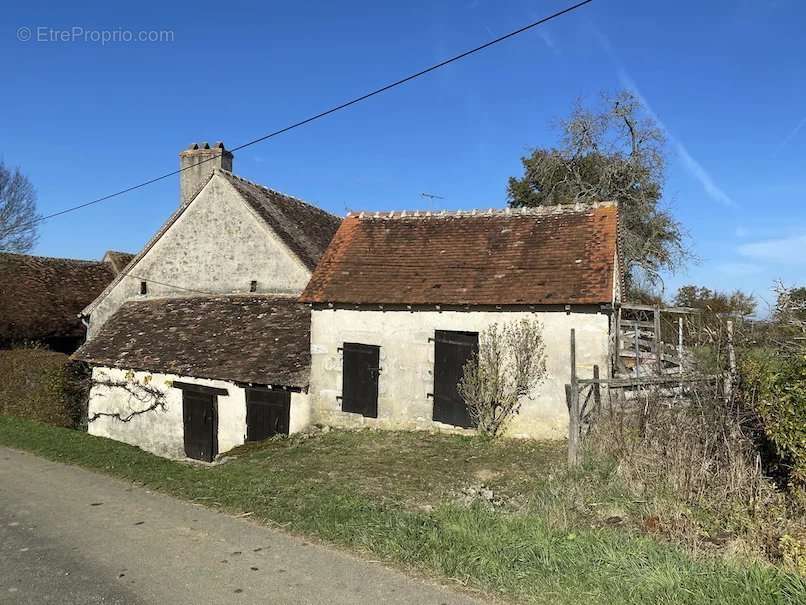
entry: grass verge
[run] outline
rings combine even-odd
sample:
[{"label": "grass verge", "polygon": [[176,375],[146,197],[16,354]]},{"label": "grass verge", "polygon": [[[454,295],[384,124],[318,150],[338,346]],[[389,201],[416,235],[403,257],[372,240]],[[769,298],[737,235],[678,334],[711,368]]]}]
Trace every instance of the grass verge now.
[{"label": "grass verge", "polygon": [[557,527],[528,504],[503,512],[478,504],[460,506],[451,498],[462,485],[481,477],[501,493],[523,493],[539,488],[544,478],[560,465],[558,447],[531,442],[491,443],[475,438],[407,433],[333,432],[315,437],[273,440],[239,449],[228,463],[211,467],[199,467],[160,458],[127,445],[78,432],[0,416],[0,445],[28,450],[53,460],[75,464],[145,485],[170,494],[235,513],[252,512],[252,518],[321,539],[516,601],[535,603],[748,603],[803,603],[806,595],[804,579],[770,566],[711,558],[694,558],[674,546],[618,529],[581,524],[573,529]]}]

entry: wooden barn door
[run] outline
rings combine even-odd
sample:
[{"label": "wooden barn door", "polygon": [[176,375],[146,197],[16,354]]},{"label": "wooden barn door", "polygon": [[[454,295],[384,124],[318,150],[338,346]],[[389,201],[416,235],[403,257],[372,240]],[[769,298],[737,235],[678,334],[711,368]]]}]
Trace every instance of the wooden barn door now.
[{"label": "wooden barn door", "polygon": [[458,383],[461,378],[464,366],[474,353],[478,352],[478,333],[436,330],[434,339],[435,345],[434,369],[433,420],[456,426],[468,428],[474,426],[466,405],[458,391]]},{"label": "wooden barn door", "polygon": [[246,389],[246,407],[247,441],[260,441],[275,435],[289,433],[291,393],[287,391],[260,389]]},{"label": "wooden barn door", "polygon": [[378,391],[380,370],[379,365],[380,348],[378,346],[355,343],[343,343],[343,370],[342,411],[362,414],[367,417],[377,418],[378,412]]},{"label": "wooden barn door", "polygon": [[217,438],[218,426],[216,408],[216,395],[192,390],[183,390],[184,447],[186,456],[190,458],[211,462],[217,454]]}]

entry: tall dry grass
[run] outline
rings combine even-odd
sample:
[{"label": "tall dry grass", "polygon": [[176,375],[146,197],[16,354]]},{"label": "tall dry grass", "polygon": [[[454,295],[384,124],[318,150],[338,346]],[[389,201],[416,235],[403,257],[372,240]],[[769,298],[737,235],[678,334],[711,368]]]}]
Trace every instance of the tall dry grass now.
[{"label": "tall dry grass", "polygon": [[634,499],[642,504],[645,529],[660,533],[695,550],[716,549],[744,556],[778,562],[786,557],[781,545],[792,539],[799,543],[806,537],[806,520],[803,495],[782,491],[764,474],[754,416],[731,397],[725,397],[721,383],[714,381],[663,390],[655,389],[635,392],[626,397],[611,392],[587,439],[587,454],[598,459],[611,459],[616,463],[614,472]]}]

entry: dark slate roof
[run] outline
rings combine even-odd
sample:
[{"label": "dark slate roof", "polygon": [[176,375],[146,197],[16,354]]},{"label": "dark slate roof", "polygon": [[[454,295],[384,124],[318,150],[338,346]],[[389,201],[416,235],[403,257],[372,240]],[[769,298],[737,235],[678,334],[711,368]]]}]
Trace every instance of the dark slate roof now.
[{"label": "dark slate roof", "polygon": [[37,340],[56,337],[81,337],[86,332],[78,317],[79,312],[96,297],[111,282],[116,274],[109,263],[8,253],[0,253],[0,341]]},{"label": "dark slate roof", "polygon": [[122,272],[132,259],[136,256],[135,254],[118,251],[110,250],[104,254],[104,260],[110,263],[116,275]]},{"label": "dark slate roof", "polygon": [[307,387],[310,364],[310,309],[293,298],[255,295],[222,296],[173,298],[126,302],[107,322],[96,336],[77,350],[73,357],[97,365],[247,383]]},{"label": "dark slate roof", "polygon": [[537,304],[600,304],[614,301],[614,277],[621,274],[615,267],[618,233],[617,205],[609,203],[580,206],[559,206],[535,209],[447,213],[402,213],[349,215],[344,221],[314,273],[300,300],[312,303],[504,305]]},{"label": "dark slate roof", "polygon": [[341,219],[321,209],[293,197],[280,193],[244,179],[224,170],[219,172],[227,179],[250,205],[269,225],[292,251],[304,262],[309,269],[313,270],[323,254],[339,226]]}]

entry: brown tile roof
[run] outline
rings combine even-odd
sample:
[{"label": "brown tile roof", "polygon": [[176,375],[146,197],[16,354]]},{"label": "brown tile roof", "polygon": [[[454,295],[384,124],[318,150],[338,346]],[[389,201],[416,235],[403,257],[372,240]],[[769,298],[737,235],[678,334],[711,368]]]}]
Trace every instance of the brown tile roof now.
[{"label": "brown tile roof", "polygon": [[296,387],[307,387],[310,362],[310,309],[293,298],[252,295],[171,298],[126,302],[107,322],[97,336],[85,343],[73,356],[95,365],[177,374],[183,376]]},{"label": "brown tile roof", "polygon": [[[222,169],[218,168],[211,178],[217,173],[227,179],[256,212],[278,235],[312,272],[339,226],[341,219],[305,202],[292,197],[266,188],[246,180]],[[192,202],[179,207],[150,239],[139,253],[131,260],[126,269],[134,266],[156,243],[192,204]],[[127,271],[123,270],[94,301],[84,309],[84,314],[90,314],[103,299],[125,275]]]},{"label": "brown tile roof", "polygon": [[221,169],[221,174],[230,182],[241,195],[281,238],[284,242],[306,265],[312,271],[323,254],[339,226],[341,219],[323,210],[298,199],[251,182]]},{"label": "brown tile roof", "polygon": [[615,204],[603,203],[581,207],[563,206],[525,210],[448,213],[393,213],[386,215],[349,215],[343,222],[301,297],[303,303],[503,305],[532,304],[595,304],[612,302],[618,232],[617,208]]},{"label": "brown tile roof", "polygon": [[83,337],[85,330],[78,317],[79,312],[99,294],[114,278],[114,272],[109,263],[8,253],[0,253],[0,341],[39,340],[56,337]]}]

